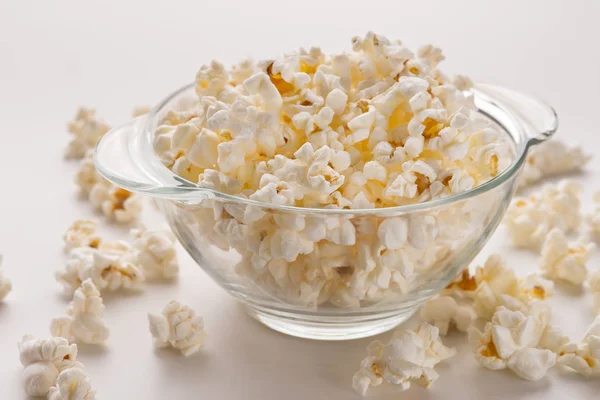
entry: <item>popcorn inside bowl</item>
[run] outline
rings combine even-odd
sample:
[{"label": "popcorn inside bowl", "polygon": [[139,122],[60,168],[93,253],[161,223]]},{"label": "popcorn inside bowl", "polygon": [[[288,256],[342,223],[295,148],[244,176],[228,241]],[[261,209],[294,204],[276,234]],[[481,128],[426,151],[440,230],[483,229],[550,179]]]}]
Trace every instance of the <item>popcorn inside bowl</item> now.
[{"label": "popcorn inside bowl", "polygon": [[437,67],[444,58],[439,48],[424,46],[415,54],[400,43],[369,32],[365,37],[352,39],[352,52],[327,55],[317,48],[303,49],[276,59],[254,62],[248,59],[228,70],[216,61],[201,68],[196,77],[195,97],[176,107],[164,107],[155,115],[154,152],[163,164],[184,179],[232,197],[209,196],[193,205],[163,201],[164,211],[187,239],[203,244],[201,259],[236,292],[250,291],[267,299],[310,308],[331,306],[349,308],[365,307],[424,289],[442,288],[466,261],[454,256],[471,245],[474,250],[483,245],[483,230],[497,223],[498,209],[507,204],[508,190],[489,191],[478,197],[408,213],[390,207],[412,205],[444,198],[469,190],[492,179],[508,167],[514,159],[514,144],[503,130],[476,109],[468,78],[449,79]]}]

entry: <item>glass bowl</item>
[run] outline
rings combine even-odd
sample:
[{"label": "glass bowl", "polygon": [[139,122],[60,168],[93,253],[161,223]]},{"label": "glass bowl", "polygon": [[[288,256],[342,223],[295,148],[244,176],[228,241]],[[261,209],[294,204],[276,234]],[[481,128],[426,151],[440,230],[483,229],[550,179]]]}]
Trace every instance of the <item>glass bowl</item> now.
[{"label": "glass bowl", "polygon": [[557,119],[554,110],[541,102],[513,91],[490,85],[477,85],[473,92],[476,106],[481,113],[496,122],[513,146],[515,156],[511,165],[493,179],[471,190],[439,200],[396,207],[373,209],[315,209],[272,205],[232,196],[183,179],[164,166],[154,154],[152,141],[157,122],[168,110],[184,106],[194,97],[194,85],[188,85],[172,94],[149,113],[107,133],[97,145],[94,156],[96,167],[106,179],[127,190],[156,198],[174,233],[201,268],[226,291],[244,304],[250,315],[275,330],[299,337],[328,340],[341,340],[371,336],[390,329],[408,319],[423,303],[448,285],[476,256],[499,224],[514,193],[517,179],[530,147],[549,138],[556,131]]}]

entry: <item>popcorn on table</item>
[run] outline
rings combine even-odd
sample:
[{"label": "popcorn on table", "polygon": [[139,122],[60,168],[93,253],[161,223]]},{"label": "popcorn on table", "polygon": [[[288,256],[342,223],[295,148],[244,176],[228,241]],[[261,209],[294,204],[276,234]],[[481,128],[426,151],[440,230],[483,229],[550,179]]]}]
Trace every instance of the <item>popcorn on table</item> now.
[{"label": "popcorn on table", "polygon": [[102,242],[101,238],[97,235],[97,229],[96,222],[91,220],[76,220],[68,229],[63,236],[64,246],[66,252],[68,253],[75,248],[85,247],[94,248],[98,248]]},{"label": "popcorn on table", "polygon": [[588,378],[600,378],[600,316],[597,316],[584,336],[581,342],[570,349],[562,352],[557,361],[557,365],[563,368],[572,370]]},{"label": "popcorn on table", "polygon": [[440,335],[446,335],[451,325],[456,327],[456,329],[465,333],[468,329],[477,318],[475,311],[468,305],[462,305],[457,303],[455,299],[449,296],[440,296],[426,302],[422,309],[421,316],[424,321],[434,325],[439,329]]},{"label": "popcorn on table", "polygon": [[43,396],[47,395],[51,387],[55,385],[56,380],[61,372],[69,368],[76,367],[81,367],[80,363],[76,361],[77,355],[77,346],[68,342],[66,338],[56,337],[43,340],[31,335],[25,335],[18,344],[21,362],[24,367],[23,377],[24,383],[24,388],[27,394],[31,396]]},{"label": "popcorn on table", "polygon": [[72,367],[64,370],[59,374],[55,385],[49,389],[48,400],[96,400],[95,392],[91,387],[91,381],[82,369],[78,367]]},{"label": "popcorn on table", "polygon": [[413,330],[400,330],[395,332],[389,343],[385,345],[377,340],[367,346],[367,357],[362,361],[359,371],[354,375],[352,384],[355,391],[361,395],[365,396],[370,386],[378,386],[384,382],[388,382],[400,386],[401,390],[410,389],[411,383],[415,382],[426,387],[430,386],[439,376],[434,369],[437,364],[452,357],[456,354],[456,350],[445,346],[441,341],[438,328],[423,322]]},{"label": "popcorn on table", "polygon": [[75,292],[72,301],[68,308],[66,317],[54,318],[51,322],[50,331],[53,336],[58,336],[66,338],[69,342],[73,342],[77,341],[89,344],[101,344],[105,342],[109,335],[109,330],[106,325],[104,319],[104,305],[100,293],[94,284],[91,278],[87,278]]},{"label": "popcorn on table", "polygon": [[68,124],[68,130],[74,137],[69,144],[65,153],[65,157],[69,159],[82,159],[90,149],[93,149],[102,136],[110,130],[110,126],[97,117],[94,109],[79,108],[73,121]]},{"label": "popcorn on table", "polygon": [[571,172],[579,171],[588,163],[592,156],[585,153],[580,146],[570,146],[558,140],[550,140],[539,144],[529,150],[526,162],[519,178],[519,189],[537,182],[545,178]]},{"label": "popcorn on table", "polygon": [[2,268],[3,257],[4,256],[0,255],[0,300],[3,300],[8,294],[12,289],[12,285],[10,280],[3,275]]},{"label": "popcorn on table", "polygon": [[543,244],[541,256],[540,267],[547,277],[553,280],[563,280],[575,285],[580,285],[584,283],[587,277],[587,269],[586,265],[591,253],[596,246],[592,243],[581,241],[577,243],[570,243],[563,231],[558,228],[555,228],[549,232]]},{"label": "popcorn on table", "polygon": [[93,154],[90,150],[84,157],[76,174],[75,182],[83,194],[87,196],[92,205],[102,212],[105,216],[120,223],[128,223],[138,219],[142,209],[142,197],[114,185],[102,177],[95,168],[93,160]]},{"label": "popcorn on table", "polygon": [[205,336],[204,325],[202,317],[198,316],[191,308],[176,301],[171,301],[166,305],[161,314],[148,314],[149,326],[156,347],[161,348],[170,346],[178,350],[186,357],[198,352],[204,346]]},{"label": "popcorn on table", "polygon": [[169,231],[137,229],[131,231],[134,238],[133,249],[135,253],[135,264],[139,266],[143,271],[144,275],[147,280],[152,280],[171,279],[177,276],[179,271],[179,266],[175,246],[175,237],[173,233]]},{"label": "popcorn on table", "polygon": [[131,116],[135,118],[146,114],[153,108],[150,106],[144,105],[146,106],[138,106],[134,107],[131,113]]},{"label": "popcorn on table", "polygon": [[145,279],[142,270],[134,263],[135,259],[131,246],[124,242],[107,243],[102,243],[98,248],[82,247],[73,249],[68,257],[65,268],[56,272],[56,280],[62,284],[66,293],[73,293],[89,278],[99,291],[113,291],[119,289],[137,289]]},{"label": "popcorn on table", "polygon": [[[348,208],[377,208],[419,203],[463,192],[487,181],[504,171],[514,158],[513,147],[496,126],[476,111],[472,94],[467,91],[472,84],[465,76],[449,80],[437,67],[444,57],[440,49],[429,45],[415,53],[398,42],[370,32],[352,40],[352,52],[326,55],[319,48],[303,49],[280,58],[259,62],[245,61],[229,70],[216,61],[201,67],[196,76],[196,100],[182,110],[172,110],[160,116],[154,139],[155,152],[163,164],[181,177],[220,192],[273,205],[335,209]],[[409,291],[418,274],[426,272],[461,244],[484,218],[476,207],[451,208],[411,217],[370,218],[359,221],[338,217],[269,213],[256,206],[232,204],[206,199],[193,208],[197,235],[220,250],[237,250],[242,260],[235,269],[242,279],[251,279],[260,289],[287,301],[310,307],[324,306],[355,307]]]},{"label": "popcorn on table", "polygon": [[469,340],[472,346],[475,358],[479,364],[488,369],[497,370],[508,368],[521,378],[528,380],[538,380],[544,377],[549,369],[555,365],[557,357],[553,351],[541,347],[540,342],[548,326],[550,319],[550,312],[548,308],[542,307],[534,307],[529,309],[529,313],[525,314],[520,311],[513,311],[501,306],[494,313],[490,322],[486,323],[483,333],[473,327],[469,329]]},{"label": "popcorn on table", "polygon": [[580,196],[583,189],[580,184],[569,181],[563,181],[556,185],[547,185],[542,188],[541,193],[526,198],[520,197],[514,198],[506,213],[503,221],[507,227],[514,246],[519,247],[536,249],[540,246],[546,237],[553,228],[559,228],[567,234],[578,229],[582,220],[580,208],[581,207]]}]

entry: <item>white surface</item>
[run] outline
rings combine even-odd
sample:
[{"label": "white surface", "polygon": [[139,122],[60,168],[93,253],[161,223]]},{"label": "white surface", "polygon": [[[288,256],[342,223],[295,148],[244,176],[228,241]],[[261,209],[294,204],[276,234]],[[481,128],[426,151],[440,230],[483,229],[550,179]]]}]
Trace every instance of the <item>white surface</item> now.
[{"label": "white surface", "polygon": [[[64,314],[68,299],[64,298],[52,274],[64,263],[60,237],[73,219],[96,216],[87,203],[78,199],[72,179],[76,164],[63,161],[62,154],[68,140],[64,127],[79,105],[93,106],[114,125],[125,121],[133,105],[155,102],[179,86],[192,80],[199,65],[214,58],[230,63],[249,55],[260,58],[302,46],[319,45],[330,51],[350,48],[350,37],[371,29],[405,41],[412,47],[429,42],[442,46],[448,58],[443,70],[467,74],[476,80],[497,83],[538,95],[556,107],[561,119],[560,138],[582,142],[593,152],[600,147],[598,124],[600,5],[599,1],[516,1],[488,2],[476,1],[361,1],[350,7],[346,1],[307,1],[288,3],[284,1],[194,2],[155,1],[58,1],[0,0],[0,176],[2,184],[0,206],[0,252],[5,255],[4,272],[13,280],[14,290],[0,307],[0,399],[23,399],[16,342],[26,332],[47,337],[50,318]],[[332,343],[301,340],[275,333],[253,321],[181,251],[182,276],[175,285],[151,285],[140,295],[106,297],[106,317],[112,333],[106,348],[80,347],[80,356],[101,399],[354,399],[350,381],[371,339]],[[480,369],[465,347],[450,365],[439,368],[440,379],[428,391],[417,386],[406,393],[381,395],[380,399],[479,399],[483,398],[580,399],[596,397],[600,383],[552,372],[542,382],[525,382],[507,373]],[[153,351],[145,313],[159,310],[172,297],[188,303],[204,316],[208,334],[206,348],[198,356],[186,359],[168,351]],[[573,336],[581,335],[592,318],[590,299],[561,289],[554,300],[556,320]],[[510,251],[509,260],[522,274],[535,269],[535,255]],[[599,188],[600,160],[597,156],[585,177],[587,207],[594,187]],[[484,252],[509,251],[500,229]],[[104,226],[106,236],[126,235],[124,227]],[[465,338],[455,333],[448,342],[464,346]],[[597,266],[599,258],[596,254],[590,266]],[[154,225],[161,219],[151,215]],[[378,337],[386,341],[390,333]]]}]

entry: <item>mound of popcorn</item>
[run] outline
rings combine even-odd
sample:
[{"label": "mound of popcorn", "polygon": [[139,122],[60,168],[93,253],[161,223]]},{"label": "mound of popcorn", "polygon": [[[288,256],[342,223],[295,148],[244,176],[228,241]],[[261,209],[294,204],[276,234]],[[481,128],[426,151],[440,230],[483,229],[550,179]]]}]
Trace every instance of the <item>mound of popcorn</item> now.
[{"label": "mound of popcorn", "polygon": [[488,204],[472,204],[406,216],[354,218],[350,216],[288,212],[267,207],[287,206],[332,210],[381,208],[422,203],[467,191],[495,177],[512,163],[515,149],[496,125],[476,111],[468,78],[449,79],[437,67],[444,57],[440,49],[429,45],[413,52],[400,43],[370,32],[352,40],[352,52],[327,55],[317,48],[296,51],[280,58],[258,62],[245,61],[228,70],[216,61],[202,67],[196,75],[196,98],[185,105],[159,115],[153,145],[158,158],[176,174],[203,187],[261,203],[266,206],[206,199],[194,208],[195,234],[225,252],[234,249],[241,257],[235,273],[252,281],[260,290],[288,302],[313,307],[327,303],[341,307],[360,307],[362,301],[378,301],[390,294],[410,292],[416,274],[429,272],[476,234],[488,211]]}]

